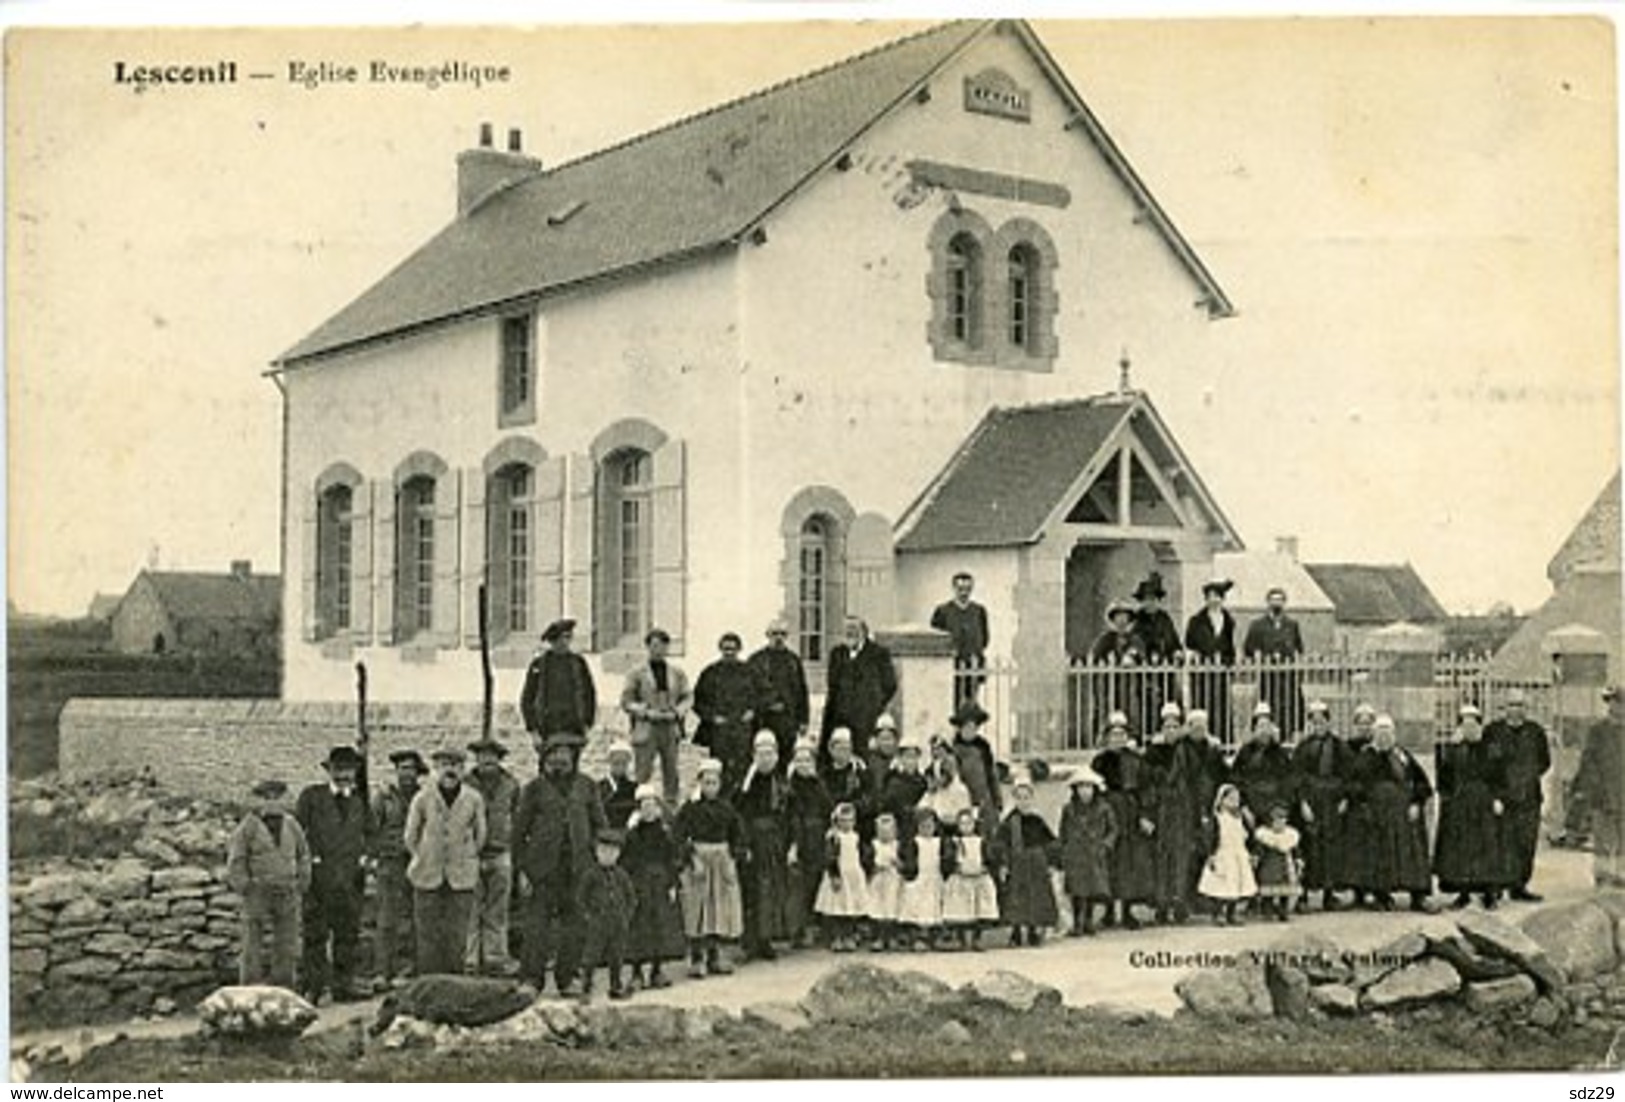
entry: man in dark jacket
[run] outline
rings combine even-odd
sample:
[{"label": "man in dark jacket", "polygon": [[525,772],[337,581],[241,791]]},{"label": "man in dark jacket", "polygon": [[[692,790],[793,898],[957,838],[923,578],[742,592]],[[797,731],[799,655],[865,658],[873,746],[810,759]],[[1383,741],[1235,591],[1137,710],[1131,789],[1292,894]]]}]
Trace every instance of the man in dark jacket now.
[{"label": "man in dark jacket", "polygon": [[1187,624],[1184,642],[1191,664],[1189,675],[1193,707],[1206,710],[1210,716],[1214,732],[1227,744],[1235,741],[1231,721],[1231,668],[1235,663],[1237,652],[1235,637],[1236,621],[1223,602],[1234,583],[1224,579],[1213,579],[1202,585],[1204,607],[1191,616]]},{"label": "man in dark jacket", "polygon": [[726,632],[719,639],[719,658],[704,668],[694,684],[693,706],[699,720],[693,741],[723,763],[723,791],[731,797],[751,765],[753,740],[757,727],[757,720],[769,691],[756,668],[740,658],[742,640],[736,633]]},{"label": "man in dark jacket", "polygon": [[388,756],[396,771],[396,780],[371,802],[371,824],[373,855],[377,863],[378,913],[374,950],[376,974],[387,985],[398,975],[404,977],[411,974],[415,948],[414,904],[413,890],[406,876],[410,856],[405,847],[404,834],[410,804],[428,770],[427,762],[417,750],[398,750]]},{"label": "man in dark jacket", "polygon": [[1544,728],[1528,718],[1526,697],[1522,689],[1512,688],[1505,697],[1505,715],[1487,724],[1483,740],[1503,762],[1506,781],[1506,834],[1514,884],[1509,896],[1515,900],[1538,901],[1540,897],[1529,890],[1539,838],[1543,800],[1542,779],[1552,764],[1548,737]]},{"label": "man in dark jacket", "polygon": [[545,987],[547,968],[551,964],[559,993],[580,994],[582,978],[580,972],[586,930],[579,906],[578,889],[594,861],[595,838],[607,824],[596,786],[578,771],[578,754],[584,740],[572,732],[557,732],[540,740],[541,774],[523,788],[514,829],[514,845],[528,885],[527,917],[523,972],[541,991]]},{"label": "man in dark jacket", "polygon": [[829,734],[840,726],[852,732],[854,753],[861,760],[867,756],[876,721],[887,709],[897,690],[898,682],[891,655],[882,645],[871,639],[867,624],[859,618],[848,617],[845,628],[845,642],[833,648],[829,658],[828,689],[823,716],[821,749],[827,759]]},{"label": "man in dark jacket", "polygon": [[986,608],[970,598],[974,589],[974,579],[970,573],[962,571],[952,576],[953,598],[935,607],[930,620],[930,627],[949,633],[954,645],[955,689],[955,707],[976,697],[986,677],[979,672],[986,667],[986,650],[989,643],[989,623]]},{"label": "man in dark jacket", "polygon": [[[1267,613],[1250,624],[1243,641],[1243,654],[1249,661],[1293,663],[1299,660],[1305,651],[1298,623],[1284,612],[1287,599],[1284,589],[1276,587],[1268,591],[1266,599]],[[1281,670],[1265,670],[1260,677],[1260,697],[1270,705],[1272,714],[1288,743],[1298,737],[1302,731],[1304,712],[1302,693],[1302,675],[1300,670],[1289,668]]]},{"label": "man in dark jacket", "polygon": [[767,628],[768,643],[749,657],[748,663],[760,675],[765,693],[759,724],[774,732],[779,744],[781,769],[787,769],[792,758],[796,741],[805,733],[810,717],[809,691],[801,658],[787,645],[788,627],[781,621],[776,621]]},{"label": "man in dark jacket", "polygon": [[1133,594],[1137,607],[1134,614],[1133,634],[1139,640],[1145,662],[1154,668],[1146,673],[1142,681],[1141,703],[1147,715],[1160,715],[1163,704],[1169,702],[1178,703],[1178,680],[1173,668],[1181,656],[1182,648],[1178,629],[1165,607],[1167,593],[1160,573],[1153,571],[1139,583]]},{"label": "man in dark jacket", "polygon": [[363,862],[368,853],[369,816],[365,759],[353,746],[334,746],[323,766],[330,776],[327,783],[308,786],[299,795],[294,814],[305,833],[311,854],[312,878],[303,903],[303,947],[302,988],[313,1005],[328,990],[338,1002],[364,997],[356,975],[364,878]]},{"label": "man in dark jacket", "polygon": [[1566,811],[1569,828],[1589,833],[1593,846],[1593,879],[1597,888],[1625,887],[1625,791],[1619,781],[1625,773],[1625,693],[1617,686],[1611,686],[1602,694],[1609,710],[1606,716],[1587,732]]},{"label": "man in dark jacket", "polygon": [[549,625],[540,638],[547,648],[530,661],[520,698],[520,710],[527,729],[532,735],[565,732],[585,736],[595,722],[597,703],[596,689],[585,659],[571,650],[575,620],[562,618]]}]

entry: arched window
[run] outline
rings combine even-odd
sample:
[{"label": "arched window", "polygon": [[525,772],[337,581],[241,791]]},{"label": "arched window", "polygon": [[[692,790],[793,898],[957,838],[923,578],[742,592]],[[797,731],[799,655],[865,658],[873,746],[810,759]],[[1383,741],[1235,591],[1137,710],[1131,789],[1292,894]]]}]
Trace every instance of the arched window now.
[{"label": "arched window", "polygon": [[488,492],[488,555],[487,586],[492,636],[497,639],[532,630],[531,581],[535,549],[534,489],[535,479],[533,468],[526,463],[511,463],[502,467],[491,476]]},{"label": "arched window", "polygon": [[950,240],[947,252],[946,271],[948,284],[947,316],[948,334],[951,339],[971,348],[976,347],[980,339],[981,291],[981,251],[974,238],[969,233],[958,233]]},{"label": "arched window", "polygon": [[848,534],[856,512],[839,490],[821,484],[800,489],[788,502],[782,514],[780,529],[785,554],[779,569],[784,598],[783,615],[793,632],[793,644],[804,661],[815,664],[827,661],[830,649],[838,640],[848,608]]},{"label": "arched window", "polygon": [[827,654],[830,640],[828,635],[831,619],[829,604],[831,555],[831,523],[828,517],[819,514],[808,517],[802,525],[799,539],[797,629],[798,650],[805,661],[822,662]]},{"label": "arched window", "polygon": [[1010,346],[1030,354],[1035,343],[1034,317],[1035,295],[1037,286],[1039,259],[1035,250],[1028,243],[1021,243],[1010,249],[1007,255],[1007,332]]},{"label": "arched window", "polygon": [[396,635],[401,642],[434,629],[436,529],[436,480],[428,475],[416,475],[403,482],[397,492],[396,589]]},{"label": "arched window", "polygon": [[653,579],[651,491],[653,487],[651,454],[639,448],[625,448],[612,453],[603,464],[603,498],[605,523],[602,528],[604,575],[604,623],[609,630],[613,646],[638,644],[652,624],[651,596]]},{"label": "arched window", "polygon": [[322,626],[319,634],[324,637],[352,628],[353,520],[354,491],[348,484],[335,484],[321,492],[318,497],[316,582],[317,590],[317,613]]}]

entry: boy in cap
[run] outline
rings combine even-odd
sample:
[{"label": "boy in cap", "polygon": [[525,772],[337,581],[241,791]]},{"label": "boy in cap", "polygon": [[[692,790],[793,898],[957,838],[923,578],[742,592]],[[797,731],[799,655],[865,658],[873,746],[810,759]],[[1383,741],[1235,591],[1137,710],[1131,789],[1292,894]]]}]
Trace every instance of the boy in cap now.
[{"label": "boy in cap", "polygon": [[480,855],[488,835],[483,797],[463,779],[464,751],[444,746],[430,754],[437,775],[435,784],[420,790],[410,806],[404,840],[411,857],[407,875],[415,890],[418,975],[462,973],[480,875]]},{"label": "boy in cap", "polygon": [[396,976],[410,976],[415,950],[415,930],[413,918],[413,891],[406,874],[410,856],[405,847],[404,835],[409,808],[420,787],[421,778],[429,772],[427,763],[418,751],[409,749],[393,751],[388,758],[396,771],[396,777],[371,804],[373,855],[377,863],[378,911],[375,951],[376,972],[382,982],[389,985]]},{"label": "boy in cap", "polygon": [[329,781],[305,787],[296,801],[295,815],[310,847],[312,875],[302,906],[303,959],[300,979],[307,999],[314,1005],[328,991],[339,1002],[364,997],[356,975],[364,880],[363,861],[367,855],[369,820],[365,759],[352,745],[334,746],[323,764]]},{"label": "boy in cap", "polygon": [[638,808],[637,791],[640,786],[633,778],[632,769],[634,758],[633,748],[626,739],[616,738],[609,743],[606,751],[607,775],[598,781],[599,794],[608,824],[623,830]]},{"label": "boy in cap", "polygon": [[[292,989],[300,937],[300,898],[311,878],[310,856],[305,837],[297,821],[285,813],[287,786],[281,781],[265,780],[252,788],[253,803],[229,841],[226,875],[228,885],[243,898],[240,982],[246,985],[267,983]],[[269,954],[264,943],[270,942]]]},{"label": "boy in cap", "polygon": [[479,859],[480,873],[466,954],[467,967],[477,974],[510,976],[519,970],[509,951],[509,922],[513,877],[512,839],[520,792],[518,782],[502,763],[508,752],[506,745],[487,735],[467,747],[476,764],[467,781],[480,795],[485,807],[486,835]]},{"label": "boy in cap", "polygon": [[630,874],[619,865],[624,839],[621,830],[607,827],[597,832],[593,862],[579,886],[578,906],[586,922],[587,937],[584,952],[585,977],[581,992],[584,998],[592,995],[594,970],[601,964],[607,969],[609,981],[609,998],[623,1001],[632,993],[625,981],[624,962],[629,925],[637,902],[636,891]]}]

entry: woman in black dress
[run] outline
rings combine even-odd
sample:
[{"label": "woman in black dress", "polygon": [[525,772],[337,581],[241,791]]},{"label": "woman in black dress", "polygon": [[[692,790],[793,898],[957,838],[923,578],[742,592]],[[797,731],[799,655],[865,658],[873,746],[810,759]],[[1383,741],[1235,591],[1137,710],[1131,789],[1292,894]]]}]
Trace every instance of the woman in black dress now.
[{"label": "woman in black dress", "polygon": [[1105,736],[1106,747],[1090,763],[1105,783],[1104,800],[1112,809],[1118,825],[1117,838],[1110,855],[1109,870],[1113,901],[1103,920],[1107,927],[1121,923],[1126,929],[1138,929],[1141,923],[1132,910],[1135,904],[1154,906],[1156,887],[1154,828],[1155,817],[1154,792],[1144,755],[1130,738],[1127,717],[1121,712],[1110,715]]},{"label": "woman in black dress", "polygon": [[1472,893],[1478,893],[1486,910],[1497,907],[1501,891],[1510,886],[1511,873],[1505,841],[1504,777],[1501,762],[1483,741],[1479,709],[1464,704],[1454,739],[1438,748],[1439,825],[1433,867],[1442,891],[1455,893],[1454,907],[1466,907]]},{"label": "woman in black dress", "polygon": [[1422,911],[1431,892],[1431,871],[1428,860],[1426,808],[1434,789],[1416,757],[1395,742],[1395,723],[1389,715],[1379,715],[1374,723],[1372,742],[1356,754],[1351,812],[1359,817],[1368,853],[1354,888],[1371,894],[1374,907],[1387,911],[1393,904],[1393,892],[1408,892],[1412,910]]}]

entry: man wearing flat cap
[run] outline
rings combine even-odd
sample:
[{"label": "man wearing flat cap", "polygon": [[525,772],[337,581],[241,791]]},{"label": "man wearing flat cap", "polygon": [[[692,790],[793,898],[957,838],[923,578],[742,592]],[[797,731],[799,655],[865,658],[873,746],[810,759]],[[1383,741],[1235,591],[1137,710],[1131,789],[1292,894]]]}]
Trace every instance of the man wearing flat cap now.
[{"label": "man wearing flat cap", "polygon": [[410,805],[404,839],[411,858],[407,875],[414,888],[417,944],[416,964],[419,975],[462,973],[480,876],[480,855],[487,836],[485,806],[480,793],[464,781],[465,752],[453,747],[441,747],[430,754],[436,776],[434,784],[421,788]]},{"label": "man wearing flat cap", "polygon": [[571,649],[576,620],[560,619],[550,623],[540,637],[546,648],[530,662],[520,697],[520,709],[527,730],[533,737],[552,732],[565,731],[585,736],[596,720],[597,692],[586,660]]},{"label": "man wearing flat cap", "polygon": [[1567,811],[1571,827],[1586,829],[1592,837],[1594,883],[1598,888],[1625,887],[1625,693],[1617,686],[1611,686],[1603,693],[1608,715],[1590,729],[1586,736]]},{"label": "man wearing flat cap", "polygon": [[1505,771],[1506,810],[1505,827],[1513,886],[1509,895],[1513,900],[1538,901],[1539,897],[1529,889],[1537,850],[1542,819],[1543,779],[1552,764],[1548,735],[1543,727],[1529,718],[1527,698],[1523,690],[1515,687],[1508,690],[1504,699],[1504,715],[1487,724],[1484,731],[1484,741],[1501,760]]},{"label": "man wearing flat cap", "polygon": [[608,825],[596,785],[579,771],[579,755],[584,739],[570,731],[546,735],[540,746],[540,774],[524,786],[514,827],[515,853],[526,883],[523,975],[543,991],[550,964],[559,994],[579,994],[582,988],[581,965],[587,928],[579,904],[579,889],[593,866],[596,834]]},{"label": "man wearing flat cap", "polygon": [[416,947],[413,913],[413,890],[406,876],[410,857],[405,846],[405,828],[410,805],[428,771],[428,764],[417,750],[405,749],[392,752],[388,757],[395,770],[395,778],[371,803],[373,855],[377,863],[378,915],[374,950],[376,975],[386,985],[396,977],[410,975]]},{"label": "man wearing flat cap", "polygon": [[[1250,661],[1262,663],[1294,663],[1300,659],[1305,650],[1300,628],[1296,620],[1285,612],[1287,596],[1282,587],[1271,587],[1266,596],[1266,613],[1250,624],[1243,640],[1243,655]],[[1289,741],[1297,738],[1302,730],[1304,711],[1301,671],[1289,668],[1262,671],[1258,687],[1261,698],[1270,704],[1275,721]]]},{"label": "man wearing flat cap", "polygon": [[268,983],[292,990],[300,940],[300,902],[311,876],[310,853],[300,824],[286,813],[287,786],[281,781],[265,780],[253,787],[251,807],[229,840],[226,873],[227,884],[242,897],[242,934],[240,982],[247,985]]},{"label": "man wearing flat cap", "polygon": [[359,937],[370,818],[368,805],[365,757],[351,745],[334,746],[323,765],[329,781],[306,787],[298,797],[294,814],[306,836],[311,855],[312,877],[303,902],[303,955],[301,983],[308,1000],[314,1004],[328,991],[336,1001],[348,1001],[364,996],[357,978]]},{"label": "man wearing flat cap", "polygon": [[663,628],[654,627],[645,636],[647,659],[628,672],[621,697],[621,706],[631,722],[630,740],[634,751],[636,780],[640,785],[652,779],[656,759],[660,762],[663,796],[668,806],[676,806],[679,794],[678,760],[687,717],[694,700],[686,673],[666,657],[671,637]]},{"label": "man wearing flat cap", "polygon": [[520,793],[518,782],[502,763],[509,750],[489,734],[467,747],[475,763],[467,782],[481,795],[485,810],[487,831],[479,856],[479,878],[466,954],[468,970],[477,974],[508,976],[519,970],[509,951],[509,919],[513,870],[511,846]]},{"label": "man wearing flat cap", "polygon": [[767,627],[767,644],[752,654],[748,661],[760,676],[765,692],[760,723],[774,732],[779,744],[781,770],[787,769],[797,740],[806,732],[810,719],[810,701],[804,666],[797,652],[788,645],[788,626],[781,620],[776,620]]},{"label": "man wearing flat cap", "polygon": [[1223,739],[1231,738],[1231,669],[1236,661],[1235,619],[1224,603],[1233,583],[1225,579],[1212,579],[1202,585],[1203,607],[1192,615],[1187,624],[1184,643],[1190,659],[1190,679],[1192,706],[1206,710],[1210,716],[1213,729]]}]

